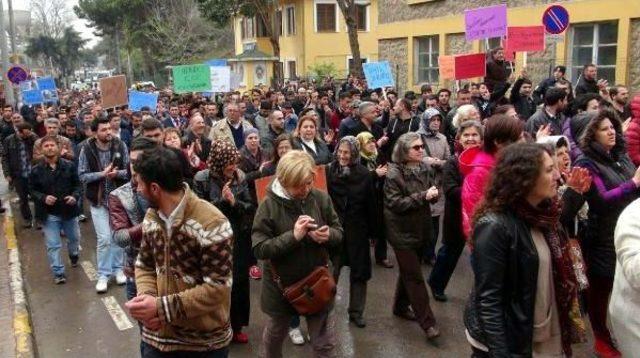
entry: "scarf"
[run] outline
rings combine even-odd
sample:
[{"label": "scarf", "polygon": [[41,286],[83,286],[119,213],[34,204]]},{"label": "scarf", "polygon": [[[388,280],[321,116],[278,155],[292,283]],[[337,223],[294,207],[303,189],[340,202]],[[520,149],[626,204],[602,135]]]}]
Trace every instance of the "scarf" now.
[{"label": "scarf", "polygon": [[[350,176],[351,171],[350,167],[355,165],[359,163],[360,159],[359,154],[359,142],[355,137],[351,136],[346,136],[341,138],[335,148],[334,153],[334,159],[331,165],[331,170],[337,171],[337,175],[342,178]],[[338,151],[341,145],[346,144],[349,148],[351,154],[350,161],[347,166],[341,166],[338,159]]]},{"label": "scarf", "polygon": [[227,165],[239,163],[240,155],[235,145],[226,140],[218,140],[213,143],[211,147],[208,162],[211,176],[223,178],[224,177],[223,172]]},{"label": "scarf", "polygon": [[420,123],[419,130],[416,132],[427,137],[436,137],[440,130],[432,130],[430,127],[430,122],[435,116],[439,116],[441,120],[441,127],[444,122],[443,118],[441,114],[437,109],[433,108],[427,108],[423,114],[422,113],[422,118]]},{"label": "scarf", "polygon": [[568,244],[568,236],[560,224],[561,204],[557,198],[543,202],[539,207],[533,207],[525,200],[521,200],[514,205],[516,215],[529,225],[538,228],[542,232],[551,254],[553,281],[560,324],[563,350],[568,357],[572,356],[571,343],[586,342],[586,329],[580,313],[578,298],[578,285],[570,253],[570,248]]},{"label": "scarf", "polygon": [[362,157],[368,162],[376,162],[378,154],[377,149],[371,152],[367,151],[366,146],[369,141],[373,139],[375,140],[374,136],[369,132],[360,132],[356,137],[358,141],[360,150],[359,152],[361,157]]}]

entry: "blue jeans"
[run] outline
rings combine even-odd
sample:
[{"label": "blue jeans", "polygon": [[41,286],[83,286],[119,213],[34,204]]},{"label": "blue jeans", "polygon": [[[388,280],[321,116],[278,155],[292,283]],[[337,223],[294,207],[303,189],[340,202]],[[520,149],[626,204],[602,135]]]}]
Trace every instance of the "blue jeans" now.
[{"label": "blue jeans", "polygon": [[54,275],[59,276],[64,274],[64,265],[61,259],[60,251],[62,244],[60,232],[63,230],[67,238],[68,255],[73,256],[77,256],[79,247],[80,231],[78,221],[76,217],[70,219],[64,220],[57,216],[49,215],[43,225],[43,230],[45,238],[47,250],[47,254],[50,266]]},{"label": "blue jeans", "polygon": [[464,249],[466,242],[462,239],[457,242],[449,243],[444,243],[438,251],[435,263],[429,277],[429,283],[433,291],[437,294],[443,294],[456,267],[458,260]]},{"label": "blue jeans", "polygon": [[97,265],[98,277],[101,279],[107,279],[112,275],[123,269],[124,253],[124,249],[112,243],[112,233],[109,222],[109,213],[107,208],[103,206],[98,207],[91,205],[90,210],[93,223],[97,238]]}]

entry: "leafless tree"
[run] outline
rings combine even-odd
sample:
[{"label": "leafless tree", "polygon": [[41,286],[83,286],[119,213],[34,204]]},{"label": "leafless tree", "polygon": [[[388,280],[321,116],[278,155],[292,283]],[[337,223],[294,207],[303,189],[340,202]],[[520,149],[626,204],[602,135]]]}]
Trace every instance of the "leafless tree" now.
[{"label": "leafless tree", "polygon": [[33,34],[42,34],[50,36],[57,39],[61,37],[64,31],[65,27],[67,27],[72,19],[70,10],[67,6],[67,0],[30,0],[31,7],[30,10],[34,21],[33,30]]}]

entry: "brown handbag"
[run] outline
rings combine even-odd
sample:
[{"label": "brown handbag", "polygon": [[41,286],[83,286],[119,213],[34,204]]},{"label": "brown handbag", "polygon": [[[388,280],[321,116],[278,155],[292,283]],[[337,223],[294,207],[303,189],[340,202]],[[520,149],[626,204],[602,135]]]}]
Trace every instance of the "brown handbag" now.
[{"label": "brown handbag", "polygon": [[294,308],[298,314],[306,316],[315,314],[326,308],[332,301],[336,293],[336,284],[334,279],[328,268],[328,256],[327,259],[327,264],[315,268],[312,272],[302,279],[289,286],[283,288],[279,275],[276,272],[273,263],[269,262],[270,267],[274,280],[287,300]]}]

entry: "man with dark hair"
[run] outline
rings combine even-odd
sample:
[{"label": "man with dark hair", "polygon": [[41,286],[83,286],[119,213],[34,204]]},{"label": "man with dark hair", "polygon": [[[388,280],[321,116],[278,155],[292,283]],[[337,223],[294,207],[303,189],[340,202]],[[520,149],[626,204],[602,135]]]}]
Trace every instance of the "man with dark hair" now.
[{"label": "man with dark hair", "polygon": [[587,93],[593,93],[597,94],[608,86],[608,82],[603,79],[597,80],[597,66],[594,64],[586,64],[583,68],[582,74],[575,88],[575,94],[576,96]]},{"label": "man with dark hair", "polygon": [[[138,192],[149,201],[149,209],[142,223],[142,240],[135,266],[135,277],[138,295],[125,304],[132,317],[142,323],[142,348],[144,357],[175,357],[179,356],[218,357],[227,357],[232,334],[229,318],[232,275],[232,231],[229,221],[215,206],[199,198],[183,181],[178,156],[175,152],[162,147],[155,150],[143,152],[134,164]],[[158,270],[172,274],[157,274]]]},{"label": "man with dark hair", "polygon": [[38,137],[32,132],[33,128],[29,123],[23,122],[19,122],[15,127],[15,133],[4,139],[3,146],[2,167],[4,175],[9,184],[14,186],[20,201],[20,209],[21,215],[24,221],[23,226],[26,228],[31,228],[33,219],[29,203],[29,189],[28,182],[31,172],[31,165],[34,145]]},{"label": "man with dark hair", "polygon": [[81,195],[81,186],[75,165],[72,161],[61,158],[58,137],[51,135],[46,135],[40,142],[42,154],[45,159],[32,167],[29,181],[30,193],[34,201],[35,215],[38,220],[43,223],[43,229],[47,250],[48,259],[56,284],[62,284],[66,282],[64,266],[60,256],[60,249],[62,245],[60,232],[63,231],[67,239],[68,253],[72,266],[76,267],[78,263],[80,231],[78,220],[80,212],[78,204]]},{"label": "man with dark hair", "polygon": [[500,47],[496,47],[489,51],[486,63],[486,74],[484,78],[484,82],[491,92],[498,92],[505,91],[509,86],[508,81],[511,75],[512,71],[508,61],[505,61],[504,48]]},{"label": "man with dark hair", "polygon": [[565,78],[566,70],[566,66],[558,65],[553,69],[552,76],[541,81],[535,89],[533,94],[534,100],[538,103],[542,103],[544,99],[544,96],[548,88],[553,87],[558,80]]},{"label": "man with dark hair", "polygon": [[182,117],[180,113],[180,108],[177,103],[172,103],[169,109],[169,114],[164,120],[162,124],[165,128],[172,127],[182,130],[184,126],[185,126],[187,122],[186,118]]},{"label": "man with dark hair", "polygon": [[[75,153],[73,150],[71,141],[67,138],[59,134],[60,132],[60,121],[56,118],[49,118],[45,120],[45,129],[48,136],[52,136],[57,139],[60,152],[59,154],[62,158],[73,161],[75,157]],[[42,138],[40,138],[34,143],[33,154],[33,161],[36,162],[44,158],[43,154],[41,150],[41,142]]]},{"label": "man with dark hair", "polygon": [[137,184],[133,164],[140,156],[145,151],[158,149],[159,144],[150,138],[141,137],[133,140],[129,154],[130,160],[129,169],[131,173],[131,177],[130,181],[111,192],[108,197],[109,217],[111,228],[113,232],[113,240],[115,244],[124,249],[125,255],[125,262],[123,271],[127,278],[126,283],[126,296],[128,301],[137,295],[135,283],[134,266],[138,253],[142,239],[142,221],[149,206],[147,201],[137,190]]},{"label": "man with dark hair", "polygon": [[568,104],[566,92],[562,89],[558,88],[549,88],[545,95],[545,105],[528,119],[525,125],[525,130],[534,138],[536,138],[537,132],[542,126],[548,133],[548,135],[562,135],[563,126],[566,119],[563,113]]},{"label": "man with dark hair", "polygon": [[268,117],[272,110],[273,106],[271,102],[272,101],[264,100],[260,102],[260,106],[257,115],[252,119],[254,120],[250,123],[259,131],[259,135],[261,138],[267,135],[268,131]]},{"label": "man with dark hair", "polygon": [[628,102],[629,100],[629,91],[625,86],[621,85],[617,85],[609,88],[609,94],[611,98],[611,103],[613,108],[618,114],[622,122],[626,121],[632,116],[631,109]]},{"label": "man with dark hair", "polygon": [[128,146],[130,145],[132,139],[132,135],[131,131],[127,127],[123,128],[121,127],[122,120],[120,115],[114,112],[108,114],[107,118],[109,119],[111,126],[112,131],[112,135],[122,141]]},{"label": "man with dark hair", "polygon": [[163,137],[163,132],[162,125],[160,121],[154,118],[147,118],[142,121],[141,126],[141,136],[152,139],[158,143],[162,143]]},{"label": "man with dark hair", "polygon": [[12,116],[14,115],[12,105],[4,105],[2,112],[2,121],[0,125],[0,141],[2,141],[10,135],[15,133],[15,129],[12,120]]},{"label": "man with dark hair", "polygon": [[350,92],[342,92],[339,94],[338,109],[334,110],[331,116],[329,124],[331,130],[337,133],[341,122],[344,119],[351,116],[352,112],[351,104],[353,100],[353,98]]},{"label": "man with dark hair", "polygon": [[451,107],[449,103],[450,102],[451,92],[450,90],[445,88],[441,88],[437,93],[438,99],[438,103],[436,108],[441,112],[443,118],[446,118],[448,114],[451,110]]},{"label": "man with dark hair", "polygon": [[78,170],[81,182],[86,186],[86,197],[91,205],[90,210],[97,239],[97,258],[98,280],[96,287],[96,293],[105,293],[108,288],[109,279],[114,275],[118,285],[126,284],[126,278],[122,270],[123,264],[123,250],[112,244],[112,233],[109,223],[108,196],[113,190],[126,183],[128,176],[128,167],[129,161],[127,147],[122,141],[112,136],[110,120],[105,117],[99,117],[92,122],[91,128],[94,133],[94,137],[88,139],[81,149],[79,157]]},{"label": "man with dark hair", "polygon": [[525,121],[536,112],[536,104],[532,96],[532,83],[524,69],[523,69],[520,75],[513,85],[510,96],[510,101],[521,119]]}]

